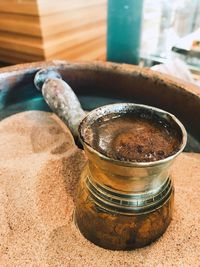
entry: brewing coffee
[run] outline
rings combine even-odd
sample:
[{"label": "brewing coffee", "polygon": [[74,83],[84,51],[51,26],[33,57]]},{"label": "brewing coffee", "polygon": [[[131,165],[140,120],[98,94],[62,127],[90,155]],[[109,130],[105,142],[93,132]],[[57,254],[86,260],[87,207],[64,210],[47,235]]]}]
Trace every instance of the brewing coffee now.
[{"label": "brewing coffee", "polygon": [[136,114],[110,114],[102,117],[93,122],[88,133],[85,137],[86,142],[96,150],[110,158],[118,160],[136,162],[149,162],[163,159],[176,153],[180,146],[180,137],[177,136],[177,133],[171,125],[163,120],[156,120],[156,118],[148,117],[140,117]]},{"label": "brewing coffee", "polygon": [[82,172],[77,194],[76,207],[74,215],[75,221],[83,236],[97,245],[107,249],[124,250],[142,247],[154,241],[164,233],[168,226],[172,217],[174,188],[169,170],[174,158],[184,149],[186,142],[186,133],[182,124],[171,114],[153,107],[131,103],[118,103],[97,108],[86,115],[70,86],[64,82],[58,74],[47,75],[46,70],[42,70],[35,76],[35,85],[41,90],[46,101],[54,112],[69,126],[74,136],[79,137],[88,160]]}]

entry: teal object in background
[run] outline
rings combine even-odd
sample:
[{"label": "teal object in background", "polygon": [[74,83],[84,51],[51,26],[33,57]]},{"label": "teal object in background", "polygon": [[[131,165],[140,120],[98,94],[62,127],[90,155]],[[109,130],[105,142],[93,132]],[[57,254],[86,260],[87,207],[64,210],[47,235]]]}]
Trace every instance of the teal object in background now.
[{"label": "teal object in background", "polygon": [[139,64],[139,58],[141,30],[142,18],[143,0],[108,0],[107,38],[107,60],[115,62],[124,63]]}]

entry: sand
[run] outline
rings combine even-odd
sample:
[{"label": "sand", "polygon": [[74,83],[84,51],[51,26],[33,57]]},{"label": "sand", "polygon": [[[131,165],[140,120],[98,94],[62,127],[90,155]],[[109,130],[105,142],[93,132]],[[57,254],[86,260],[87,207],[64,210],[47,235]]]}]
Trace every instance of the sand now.
[{"label": "sand", "polygon": [[73,213],[77,184],[81,170],[86,161],[84,153],[76,147],[69,131],[56,116],[49,113],[37,111],[30,111],[11,116],[0,123],[0,225],[0,266],[43,266],[66,266],[75,267],[84,266],[97,267],[118,266],[122,267],[177,266],[188,266],[196,267],[200,265],[200,155],[183,153],[176,161],[172,169],[175,185],[175,207],[173,220],[165,234],[159,240],[147,247],[133,251],[125,252],[110,251],[98,247],[86,240],[75,226],[73,220]]}]

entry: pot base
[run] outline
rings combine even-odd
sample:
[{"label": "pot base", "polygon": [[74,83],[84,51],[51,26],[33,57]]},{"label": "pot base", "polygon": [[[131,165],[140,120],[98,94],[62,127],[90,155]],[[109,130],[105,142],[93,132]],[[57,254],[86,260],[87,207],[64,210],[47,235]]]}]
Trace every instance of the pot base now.
[{"label": "pot base", "polygon": [[166,230],[172,218],[174,191],[173,189],[169,197],[162,206],[157,209],[147,213],[143,214],[125,215],[107,211],[95,204],[95,203],[89,194],[87,188],[82,187],[83,183],[79,189],[75,213],[75,218],[78,228],[85,238],[97,245],[106,249],[117,250],[129,250],[145,246],[151,243],[160,237]]}]

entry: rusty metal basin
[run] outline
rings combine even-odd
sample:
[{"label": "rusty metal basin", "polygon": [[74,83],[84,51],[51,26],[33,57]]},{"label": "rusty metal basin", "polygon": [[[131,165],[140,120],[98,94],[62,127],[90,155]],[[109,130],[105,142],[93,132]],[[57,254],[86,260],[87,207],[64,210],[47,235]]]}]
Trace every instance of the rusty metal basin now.
[{"label": "rusty metal basin", "polygon": [[191,84],[167,75],[157,73],[151,70],[132,65],[95,62],[77,62],[54,61],[50,62],[45,62],[17,65],[0,69],[0,120],[12,114],[27,110],[49,110],[41,95],[35,88],[33,82],[34,76],[38,69],[49,67],[56,69],[60,72],[64,80],[68,82],[75,91],[79,98],[84,109],[90,110],[98,106],[110,103],[121,102],[129,102],[140,103],[154,106],[170,112],[177,116],[185,126],[189,135],[186,151],[200,153],[200,88]]}]

